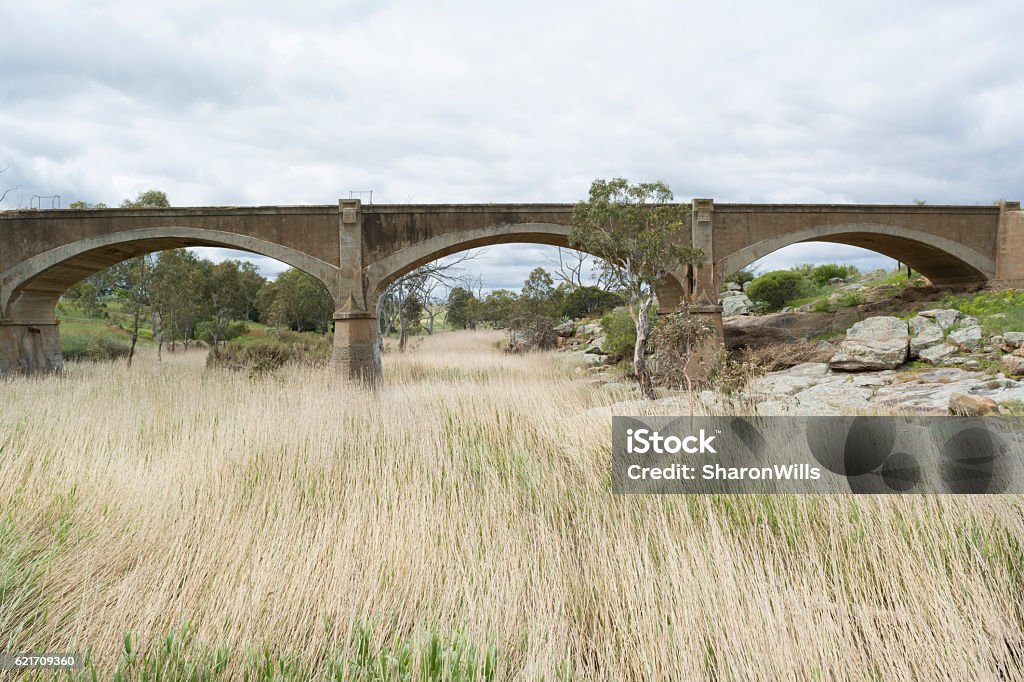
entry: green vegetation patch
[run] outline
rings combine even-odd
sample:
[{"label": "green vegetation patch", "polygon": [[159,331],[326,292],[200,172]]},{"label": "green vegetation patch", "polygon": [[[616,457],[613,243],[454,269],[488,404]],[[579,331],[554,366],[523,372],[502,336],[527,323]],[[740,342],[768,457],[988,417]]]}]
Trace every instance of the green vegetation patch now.
[{"label": "green vegetation patch", "polygon": [[221,367],[236,370],[246,370],[253,374],[259,374],[274,370],[290,364],[317,366],[325,366],[330,360],[333,342],[329,336],[313,333],[281,332],[244,342],[234,340],[211,350],[207,358],[207,367]]},{"label": "green vegetation patch", "polygon": [[944,297],[940,303],[931,307],[940,308],[951,308],[978,319],[985,333],[991,335],[1011,331],[1024,331],[1024,290],[1001,290],[999,291],[984,291],[972,294],[951,294]]}]

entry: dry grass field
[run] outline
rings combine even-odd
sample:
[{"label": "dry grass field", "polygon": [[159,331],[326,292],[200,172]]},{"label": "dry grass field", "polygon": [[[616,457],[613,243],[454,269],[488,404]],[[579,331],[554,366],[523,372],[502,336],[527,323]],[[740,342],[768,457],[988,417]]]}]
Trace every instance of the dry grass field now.
[{"label": "dry grass field", "polygon": [[291,369],[259,378],[204,367],[201,353],[141,357],[135,366],[74,363],[63,378],[15,378],[0,381],[0,651],[89,651],[86,679],[391,679],[1021,679],[1024,662],[1024,517],[1019,497],[903,497],[613,496],[610,491],[610,420],[586,415],[587,410],[622,398],[584,383],[558,355],[505,356],[495,348],[500,334],[461,332],[426,338],[405,355],[386,354],[386,384],[374,393],[343,384],[325,370]]}]

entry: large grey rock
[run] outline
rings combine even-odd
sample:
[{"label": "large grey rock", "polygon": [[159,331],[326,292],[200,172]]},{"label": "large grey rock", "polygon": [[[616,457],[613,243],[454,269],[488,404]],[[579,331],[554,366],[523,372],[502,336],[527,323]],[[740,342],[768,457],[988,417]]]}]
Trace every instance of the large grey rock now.
[{"label": "large grey rock", "polygon": [[958,350],[956,346],[949,344],[939,344],[919,351],[918,355],[919,359],[932,364],[936,364],[945,359],[955,354]]},{"label": "large grey rock", "polygon": [[948,338],[950,341],[967,350],[971,351],[978,350],[982,344],[982,332],[980,326],[974,325],[970,325],[961,327],[949,333]]},{"label": "large grey rock", "polygon": [[915,316],[909,320],[909,330],[912,336],[909,343],[909,357],[913,358],[917,357],[921,351],[942,343],[944,338],[943,331],[933,319],[919,316]]},{"label": "large grey rock", "polygon": [[725,300],[726,298],[738,296],[743,296],[742,292],[737,290],[727,290],[720,293],[720,300]]},{"label": "large grey rock", "polygon": [[1024,332],[1006,332],[1002,335],[1005,345],[1014,348],[1018,348],[1024,346]]},{"label": "large grey rock", "polygon": [[947,331],[959,321],[961,317],[960,311],[952,309],[934,309],[919,312],[920,316],[934,319],[943,331]]},{"label": "large grey rock", "polygon": [[848,331],[845,339],[829,363],[830,368],[848,371],[858,371],[888,369],[894,369],[906,361],[909,347],[909,331],[907,322],[891,316],[878,316],[866,319],[853,325]]},{"label": "large grey rock", "polygon": [[845,284],[846,280],[841,277],[832,277],[834,278],[829,278],[828,283],[830,285],[836,285]]},{"label": "large grey rock", "polygon": [[608,353],[602,347],[606,340],[604,336],[598,336],[592,340],[590,346],[582,352],[586,354],[591,354],[604,355]]},{"label": "large grey rock", "polygon": [[574,323],[572,321],[568,321],[555,327],[553,331],[555,332],[557,336],[564,337],[569,337],[573,336],[575,329]]},{"label": "large grey rock", "polygon": [[828,372],[828,367],[826,363],[802,363],[783,371],[770,373],[752,380],[748,385],[746,391],[753,396],[769,396],[792,395],[820,383],[826,376]]},{"label": "large grey rock", "polygon": [[[908,413],[938,415],[949,414],[951,404],[991,410],[990,399],[998,405],[1015,404],[1024,401],[1024,383],[1000,375],[994,378],[980,372],[966,371],[966,367],[960,368],[940,367],[924,371],[891,370],[853,374],[829,371],[821,363],[806,363],[783,371],[771,373],[751,382],[739,395],[736,403],[757,414],[865,414]],[[964,397],[954,399],[957,394]]]},{"label": "large grey rock", "polygon": [[590,323],[581,327],[578,331],[579,335],[591,337],[598,335],[602,332],[602,327],[600,323]]},{"label": "large grey rock", "polygon": [[750,299],[744,294],[730,296],[722,299],[723,311],[722,313],[723,317],[728,317],[747,314],[753,312],[755,306]]},{"label": "large grey rock", "polygon": [[741,291],[742,289],[741,285],[735,282],[726,282],[725,286],[726,290],[733,291]]}]

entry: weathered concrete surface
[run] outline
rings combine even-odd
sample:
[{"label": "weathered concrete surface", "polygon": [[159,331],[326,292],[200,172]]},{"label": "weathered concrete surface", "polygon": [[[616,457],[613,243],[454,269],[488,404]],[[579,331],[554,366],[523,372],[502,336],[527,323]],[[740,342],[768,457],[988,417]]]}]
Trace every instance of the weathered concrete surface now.
[{"label": "weathered concrete surface", "polygon": [[377,320],[371,313],[335,313],[335,329],[331,363],[334,368],[344,376],[373,385],[381,376],[381,360]]},{"label": "weathered concrete surface", "polygon": [[58,323],[26,324],[0,323],[0,368],[28,373],[51,371],[60,371],[63,367]]},{"label": "weathered concrete surface", "polygon": [[[805,241],[830,241],[864,247],[884,254],[910,265],[938,285],[986,282],[996,278],[997,243],[1000,235],[1000,222],[1011,226],[1011,217],[1001,217],[1001,207],[934,206],[784,205],[733,205],[715,205],[714,216],[714,255],[716,266],[723,277],[772,252],[790,244]],[[1008,204],[1007,213],[1014,211],[1019,215],[1019,204]]]},{"label": "weathered concrete surface", "polygon": [[[302,270],[321,280],[332,294],[341,317],[372,313],[377,299],[388,283],[425,262],[469,248],[504,243],[536,243],[567,246],[572,204],[363,205],[355,199],[324,206],[0,211],[0,322],[21,326],[53,325],[56,301],[67,288],[93,273],[128,258],[155,251],[191,246],[222,246],[264,254]],[[694,199],[689,230],[679,238],[702,248],[707,262],[694,268],[682,264],[657,287],[660,311],[671,311],[683,300],[699,304],[720,331],[719,281],[731,272],[776,249],[800,241],[832,241],[867,247],[905,262],[939,285],[979,283],[1024,287],[1024,217],[1017,202],[1004,202],[997,207],[715,204],[711,199]],[[23,338],[8,331],[0,336],[0,371],[16,370],[24,366]],[[364,378],[376,372],[375,360],[358,349],[349,354],[338,350],[338,364],[354,377]],[[362,332],[336,331],[336,344],[363,344]]]}]

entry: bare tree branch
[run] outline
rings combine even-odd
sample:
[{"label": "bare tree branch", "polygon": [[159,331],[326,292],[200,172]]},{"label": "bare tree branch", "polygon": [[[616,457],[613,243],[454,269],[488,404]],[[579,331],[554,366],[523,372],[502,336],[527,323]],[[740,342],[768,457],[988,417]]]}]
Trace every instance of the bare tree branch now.
[{"label": "bare tree branch", "polygon": [[[7,195],[12,191],[20,189],[20,184],[19,186],[11,187],[4,190],[2,194],[0,194],[0,204],[5,200]],[[0,174],[4,173],[9,169],[9,165],[0,170]]]},{"label": "bare tree branch", "polygon": [[419,267],[398,278],[387,287],[378,302],[378,325],[385,321],[387,326],[381,326],[382,335],[390,331],[396,320],[399,328],[399,349],[404,352],[408,328],[404,313],[405,305],[410,296],[416,296],[427,309],[432,333],[433,322],[442,307],[430,308],[429,301],[437,287],[448,289],[469,281],[468,275],[462,272],[460,266],[483,255],[486,251],[479,249],[460,253],[456,256],[437,260]]}]

